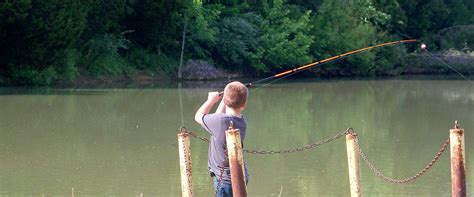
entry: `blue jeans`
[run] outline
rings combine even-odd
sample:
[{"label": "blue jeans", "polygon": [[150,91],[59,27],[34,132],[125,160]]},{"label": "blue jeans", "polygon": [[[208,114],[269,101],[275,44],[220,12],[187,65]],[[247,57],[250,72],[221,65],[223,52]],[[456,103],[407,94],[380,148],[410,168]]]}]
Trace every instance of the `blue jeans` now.
[{"label": "blue jeans", "polygon": [[[232,197],[233,195],[232,189],[232,185],[229,183],[225,183],[222,181],[220,188],[217,194],[217,197]],[[218,186],[219,178],[216,176],[214,176],[214,191],[216,191]],[[249,178],[250,177],[246,177],[246,184],[248,184]]]},{"label": "blue jeans", "polygon": [[[219,197],[232,197],[233,195],[232,189],[232,185],[228,183],[224,183],[224,181],[222,181],[220,185],[220,188],[216,196]],[[214,192],[215,190],[216,192],[219,181],[219,179],[216,175],[214,178]]]}]

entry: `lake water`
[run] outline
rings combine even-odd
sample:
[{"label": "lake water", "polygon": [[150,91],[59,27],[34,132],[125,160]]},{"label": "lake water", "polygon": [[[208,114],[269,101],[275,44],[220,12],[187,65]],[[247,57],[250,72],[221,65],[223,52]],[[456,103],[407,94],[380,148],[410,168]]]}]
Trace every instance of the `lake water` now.
[{"label": "lake water", "polygon": [[[207,135],[193,120],[194,113],[206,98],[208,92],[219,88],[185,88],[180,89],[156,87],[146,88],[82,89],[38,89],[6,88],[0,89],[0,196],[71,196],[73,187],[75,196],[140,196],[181,196],[177,140],[178,128],[183,125],[201,135]],[[474,159],[474,85],[467,80],[439,80],[433,79],[413,80],[387,79],[383,80],[333,80],[280,82],[261,88],[251,89],[248,107],[244,112],[248,119],[249,124],[245,147],[249,149],[284,149],[308,144],[334,135],[351,126],[359,135],[359,142],[364,152],[383,173],[396,178],[412,176],[429,162],[447,138],[455,120],[459,120],[466,133],[467,181],[468,195],[473,195]],[[244,155],[249,168],[250,180],[248,187],[249,196],[350,196],[345,139],[339,139],[318,148],[298,153],[279,155]],[[367,196],[450,196],[451,188],[449,154],[449,149],[428,172],[414,182],[396,185],[387,183],[376,177],[361,160],[361,180],[363,193]],[[212,183],[207,171],[207,144],[193,138],[192,142],[193,182],[195,196],[213,196]]]}]

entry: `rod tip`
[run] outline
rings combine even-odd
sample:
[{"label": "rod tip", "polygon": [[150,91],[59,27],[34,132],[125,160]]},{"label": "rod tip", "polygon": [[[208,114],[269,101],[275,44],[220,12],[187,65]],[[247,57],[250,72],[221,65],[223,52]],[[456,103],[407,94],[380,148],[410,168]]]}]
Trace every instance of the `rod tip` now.
[{"label": "rod tip", "polygon": [[428,46],[424,43],[423,42],[420,46],[421,49],[426,49],[427,47]]}]

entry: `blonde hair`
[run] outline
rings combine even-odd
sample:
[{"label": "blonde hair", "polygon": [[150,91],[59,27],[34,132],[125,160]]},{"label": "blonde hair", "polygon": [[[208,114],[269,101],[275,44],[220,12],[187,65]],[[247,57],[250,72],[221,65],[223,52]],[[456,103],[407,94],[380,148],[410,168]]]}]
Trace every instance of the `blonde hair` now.
[{"label": "blonde hair", "polygon": [[248,90],[246,86],[240,82],[236,81],[235,81],[226,85],[225,89],[224,90],[224,95],[223,100],[224,98],[224,104],[229,107],[234,109],[238,109],[244,106],[247,100],[248,96]]}]

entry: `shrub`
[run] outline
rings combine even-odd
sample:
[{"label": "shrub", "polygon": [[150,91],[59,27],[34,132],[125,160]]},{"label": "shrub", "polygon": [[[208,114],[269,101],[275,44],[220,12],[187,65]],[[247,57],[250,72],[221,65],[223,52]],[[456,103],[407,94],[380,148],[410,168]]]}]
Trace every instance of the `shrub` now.
[{"label": "shrub", "polygon": [[78,64],[80,59],[80,52],[74,49],[69,49],[64,52],[64,53],[60,59],[56,62],[56,65],[57,71],[59,75],[59,79],[62,80],[70,81],[76,79],[77,76],[79,76]]},{"label": "shrub", "polygon": [[130,72],[132,71],[130,69],[119,53],[119,49],[128,49],[128,45],[129,41],[124,38],[122,34],[118,35],[106,34],[102,36],[94,38],[87,42],[85,49],[85,54],[83,62],[87,71],[94,75],[115,75]]},{"label": "shrub", "polygon": [[10,79],[12,83],[22,85],[47,85],[51,84],[56,80],[58,79],[58,74],[53,67],[50,66],[44,69],[33,68],[28,66],[13,66],[12,64],[11,69],[11,75]]},{"label": "shrub", "polygon": [[179,64],[175,58],[171,58],[164,54],[151,51],[151,50],[139,47],[134,47],[136,48],[131,49],[127,55],[127,62],[129,66],[135,69],[140,70],[147,71],[160,74],[167,76],[172,76],[176,74],[178,65]]},{"label": "shrub", "polygon": [[158,55],[144,48],[138,47],[134,47],[136,48],[131,49],[127,55],[127,60],[130,65],[131,66],[139,70],[158,70]]}]

